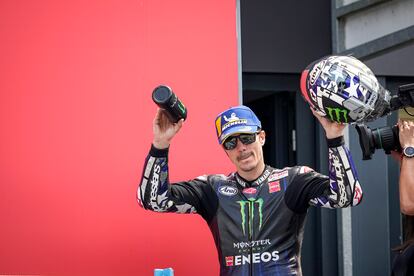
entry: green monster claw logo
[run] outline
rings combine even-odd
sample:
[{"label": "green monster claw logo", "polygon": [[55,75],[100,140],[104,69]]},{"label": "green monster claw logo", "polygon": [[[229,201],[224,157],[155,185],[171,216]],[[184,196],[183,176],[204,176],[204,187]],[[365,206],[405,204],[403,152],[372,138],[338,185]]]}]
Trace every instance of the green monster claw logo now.
[{"label": "green monster claw logo", "polygon": [[[328,115],[332,121],[335,121],[339,123],[341,122],[343,123],[347,123],[348,121],[348,110],[344,109],[336,108],[325,107],[328,111]],[[341,119],[341,114],[344,117],[342,118]]]},{"label": "green monster claw logo", "polygon": [[183,113],[187,112],[185,110],[185,106],[180,102],[178,102],[178,106],[179,108],[182,112]]},{"label": "green monster claw logo", "polygon": [[242,219],[242,225],[243,233],[245,236],[246,214],[246,205],[247,207],[247,211],[249,215],[249,219],[248,224],[250,237],[252,234],[253,230],[253,226],[255,205],[257,204],[259,216],[259,229],[261,229],[262,225],[263,213],[262,215],[263,203],[264,202],[262,198],[260,198],[256,200],[253,198],[249,198],[248,201],[237,201],[240,205],[240,211]]}]

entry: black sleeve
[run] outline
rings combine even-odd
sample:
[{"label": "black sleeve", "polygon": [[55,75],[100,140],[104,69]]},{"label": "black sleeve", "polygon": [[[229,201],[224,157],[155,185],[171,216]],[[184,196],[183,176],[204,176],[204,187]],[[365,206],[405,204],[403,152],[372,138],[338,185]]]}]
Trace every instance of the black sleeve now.
[{"label": "black sleeve", "polygon": [[205,220],[210,221],[215,214],[217,210],[218,206],[218,199],[216,194],[213,190],[211,185],[209,184],[207,176],[201,176],[193,180],[185,182],[180,182],[170,185],[171,195],[174,200],[176,205],[180,205],[182,203],[186,203],[193,206],[196,210]]},{"label": "black sleeve", "polygon": [[286,203],[290,209],[296,212],[305,212],[307,207],[310,205],[328,208],[341,208],[358,205],[362,199],[362,191],[353,161],[348,149],[344,145],[344,140],[342,136],[337,138],[327,140],[328,148],[328,152],[329,168],[328,166],[329,177],[318,173],[306,167],[301,167],[297,168],[285,193],[285,199]]},{"label": "black sleeve", "polygon": [[329,190],[329,178],[316,172],[312,170],[304,173],[300,173],[300,169],[301,170],[308,167],[301,167],[296,169],[295,167],[296,173],[290,183],[285,192],[285,202],[288,207],[293,211],[297,213],[304,213],[309,206],[309,202],[312,198],[316,198],[326,194]]},{"label": "black sleeve", "polygon": [[192,213],[198,213],[208,220],[216,212],[218,201],[216,195],[208,181],[208,177],[199,177],[193,180],[174,183],[170,184],[169,180],[168,161],[168,149],[158,149],[152,146],[145,162],[140,184],[137,191],[137,198],[138,202],[143,208],[154,211],[159,212]]}]

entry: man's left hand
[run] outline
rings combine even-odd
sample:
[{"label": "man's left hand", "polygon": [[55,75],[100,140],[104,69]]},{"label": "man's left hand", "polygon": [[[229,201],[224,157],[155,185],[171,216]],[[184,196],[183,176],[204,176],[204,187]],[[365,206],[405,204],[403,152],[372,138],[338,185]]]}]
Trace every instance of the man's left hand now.
[{"label": "man's left hand", "polygon": [[313,114],[318,120],[324,129],[326,134],[326,138],[331,139],[336,138],[342,136],[344,130],[347,125],[342,123],[338,123],[330,120],[320,115],[315,111],[311,108],[310,108]]}]

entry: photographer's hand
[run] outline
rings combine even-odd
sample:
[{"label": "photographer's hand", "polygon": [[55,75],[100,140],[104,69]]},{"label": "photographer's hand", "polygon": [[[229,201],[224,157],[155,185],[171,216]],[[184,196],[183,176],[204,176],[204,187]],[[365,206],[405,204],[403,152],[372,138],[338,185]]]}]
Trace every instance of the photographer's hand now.
[{"label": "photographer's hand", "polygon": [[[414,215],[414,158],[410,158],[403,156],[401,161],[400,178],[399,182],[400,188],[400,208],[402,213],[409,215]],[[399,138],[401,146],[403,149],[408,146],[414,146],[414,122],[410,121],[399,121],[398,125],[399,127]]]},{"label": "photographer's hand", "polygon": [[344,130],[347,125],[335,122],[332,121],[320,115],[315,111],[311,108],[310,108],[313,114],[318,120],[324,129],[326,134],[326,138],[331,139],[336,138],[342,136]]},{"label": "photographer's hand", "polygon": [[403,149],[408,146],[414,146],[414,121],[401,120],[398,122],[399,132],[399,139],[401,146],[402,150]]},{"label": "photographer's hand", "polygon": [[153,132],[154,136],[152,145],[159,149],[164,149],[168,148],[172,139],[178,132],[181,128],[183,124],[184,120],[182,119],[176,123],[171,122],[163,109],[158,109],[157,113],[153,121]]}]

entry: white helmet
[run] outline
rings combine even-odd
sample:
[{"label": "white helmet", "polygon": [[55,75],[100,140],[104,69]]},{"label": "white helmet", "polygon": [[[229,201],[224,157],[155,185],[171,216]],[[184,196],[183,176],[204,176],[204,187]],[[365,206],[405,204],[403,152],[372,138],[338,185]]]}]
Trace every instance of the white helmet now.
[{"label": "white helmet", "polygon": [[382,115],[389,105],[390,96],[389,92],[382,87],[373,73],[366,65],[354,57],[348,56],[327,56],[312,63],[306,67],[301,76],[301,91],[304,98],[319,114],[326,116],[333,121],[344,123],[355,123],[370,121]]}]

